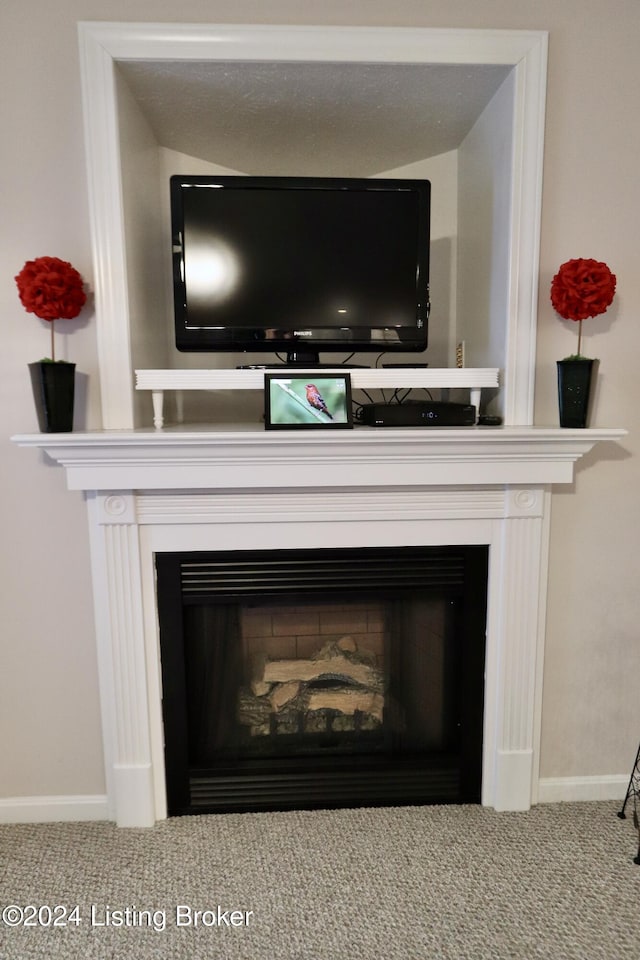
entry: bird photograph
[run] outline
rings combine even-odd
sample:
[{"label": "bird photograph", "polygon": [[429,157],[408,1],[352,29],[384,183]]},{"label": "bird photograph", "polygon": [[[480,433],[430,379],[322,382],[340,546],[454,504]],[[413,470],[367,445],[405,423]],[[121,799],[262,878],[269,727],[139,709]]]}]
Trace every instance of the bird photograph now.
[{"label": "bird photograph", "polygon": [[307,401],[311,407],[327,415],[333,421],[333,417],[326,404],[316,385],[312,383],[305,385]]},{"label": "bird photograph", "polygon": [[312,381],[307,372],[306,376],[292,377],[282,377],[274,375],[267,378],[267,395],[268,399],[267,422],[269,426],[308,426],[312,427],[329,426],[351,426],[349,391],[344,377],[314,376]]}]

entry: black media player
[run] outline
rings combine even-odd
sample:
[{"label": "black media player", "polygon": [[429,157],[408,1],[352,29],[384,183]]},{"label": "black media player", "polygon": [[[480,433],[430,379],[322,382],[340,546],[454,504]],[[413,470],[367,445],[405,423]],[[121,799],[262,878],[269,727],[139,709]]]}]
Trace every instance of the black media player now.
[{"label": "black media player", "polygon": [[476,422],[476,409],[474,405],[458,403],[430,401],[406,401],[401,403],[370,403],[362,406],[359,422],[366,425],[381,427],[402,427],[414,426],[431,427],[474,426]]}]

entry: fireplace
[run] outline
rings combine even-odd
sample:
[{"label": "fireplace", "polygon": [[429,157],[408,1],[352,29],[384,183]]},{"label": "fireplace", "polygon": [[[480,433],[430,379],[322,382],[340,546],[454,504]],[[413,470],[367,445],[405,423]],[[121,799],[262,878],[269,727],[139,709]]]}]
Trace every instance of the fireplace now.
[{"label": "fireplace", "polygon": [[480,802],[487,570],[486,546],[246,551],[159,554],[156,560],[162,672],[168,814],[413,803]]},{"label": "fireplace", "polygon": [[231,429],[104,432],[14,437],[22,445],[40,448],[65,469],[69,489],[85,491],[89,521],[107,796],[105,815],[121,826],[150,826],[168,815],[155,559],[166,553],[472,546],[488,547],[488,568],[482,747],[481,802],[498,810],[525,810],[537,800],[549,515],[552,485],[572,483],[575,463],[599,441],[618,440],[625,432],[617,429],[579,430],[523,427],[420,430],[366,430],[310,436],[266,431],[249,426]]}]

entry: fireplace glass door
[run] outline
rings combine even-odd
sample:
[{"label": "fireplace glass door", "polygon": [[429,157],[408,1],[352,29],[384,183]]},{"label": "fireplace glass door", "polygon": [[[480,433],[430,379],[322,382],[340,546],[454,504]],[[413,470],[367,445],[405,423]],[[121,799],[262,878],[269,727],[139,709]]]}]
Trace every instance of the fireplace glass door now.
[{"label": "fireplace glass door", "polygon": [[487,549],[483,547],[424,548],[159,554],[156,558],[163,686],[167,788],[170,815],[210,811],[231,811],[442,802],[480,802]]}]

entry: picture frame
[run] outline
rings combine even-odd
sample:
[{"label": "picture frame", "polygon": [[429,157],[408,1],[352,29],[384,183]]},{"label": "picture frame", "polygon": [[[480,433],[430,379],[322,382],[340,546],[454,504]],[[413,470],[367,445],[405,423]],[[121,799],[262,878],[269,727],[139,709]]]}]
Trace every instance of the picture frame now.
[{"label": "picture frame", "polygon": [[353,418],[350,374],[344,373],[307,371],[299,374],[288,371],[280,373],[266,373],[264,381],[265,411],[265,429],[276,430],[302,430],[349,429],[353,427]]}]

